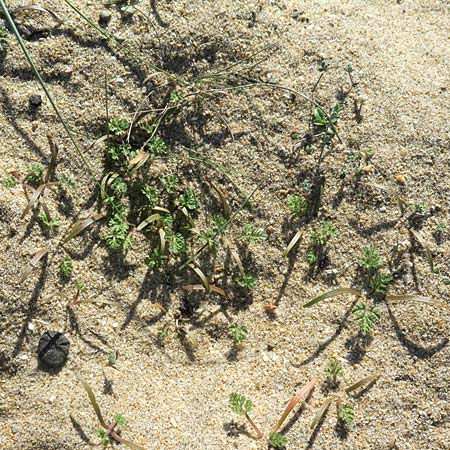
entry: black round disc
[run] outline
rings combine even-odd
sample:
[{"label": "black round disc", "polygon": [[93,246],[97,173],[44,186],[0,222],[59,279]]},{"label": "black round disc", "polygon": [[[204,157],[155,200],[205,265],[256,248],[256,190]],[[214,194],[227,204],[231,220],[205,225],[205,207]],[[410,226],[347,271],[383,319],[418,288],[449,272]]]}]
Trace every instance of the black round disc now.
[{"label": "black round disc", "polygon": [[59,368],[63,366],[66,361],[69,351],[70,342],[63,334],[57,331],[47,331],[40,338],[38,349],[38,356],[39,360],[44,366],[52,368]]}]

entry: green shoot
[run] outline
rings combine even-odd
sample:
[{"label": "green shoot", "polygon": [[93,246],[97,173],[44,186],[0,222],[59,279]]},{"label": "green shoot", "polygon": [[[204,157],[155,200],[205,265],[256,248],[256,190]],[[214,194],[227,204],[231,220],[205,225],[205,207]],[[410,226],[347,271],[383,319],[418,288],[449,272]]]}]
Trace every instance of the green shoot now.
[{"label": "green shoot", "polygon": [[109,123],[108,124],[108,128],[109,132],[115,135],[123,135],[127,133],[128,131],[129,126],[129,122],[125,119],[110,119]]},{"label": "green shoot", "polygon": [[6,178],[0,183],[6,188],[10,188],[15,186],[16,184],[16,182],[13,176],[10,176]]},{"label": "green shoot", "polygon": [[307,251],[305,258],[308,264],[312,266],[318,263],[318,257],[314,251],[309,251],[308,253]]},{"label": "green shoot", "polygon": [[129,226],[122,214],[117,213],[109,220],[108,225],[108,231],[106,231],[103,237],[105,241],[107,247],[111,250],[127,249],[131,246],[132,242],[131,238],[128,234]]},{"label": "green shoot", "polygon": [[165,141],[160,137],[158,135],[154,135],[150,140],[146,146],[149,152],[150,153],[154,155],[163,155],[167,153],[167,145]]},{"label": "green shoot", "polygon": [[332,359],[328,364],[325,372],[329,381],[331,381],[335,386],[337,383],[337,377],[339,376],[343,376],[344,371],[341,362],[336,359]]},{"label": "green shoot", "polygon": [[168,194],[172,194],[176,192],[178,190],[179,184],[179,179],[176,175],[171,175],[160,179],[165,190]]},{"label": "green shoot", "polygon": [[152,208],[156,205],[158,201],[160,196],[160,192],[155,188],[154,188],[147,184],[145,184],[142,189],[141,191],[143,195],[144,195],[148,202],[148,207]]},{"label": "green shoot", "polygon": [[369,283],[371,288],[377,293],[384,293],[386,292],[389,285],[393,279],[393,278],[392,274],[388,273],[379,273],[381,274],[376,274],[370,281]]},{"label": "green shoot", "polygon": [[368,270],[375,270],[382,266],[384,262],[383,258],[379,255],[378,251],[372,247],[364,247],[362,251],[362,256],[358,261],[361,266]]},{"label": "green shoot", "polygon": [[247,274],[244,273],[240,273],[235,279],[236,283],[241,287],[245,289],[249,290],[253,289],[256,285],[256,279],[254,276]]},{"label": "green shoot", "polygon": [[287,438],[281,434],[279,433],[271,433],[269,437],[269,445],[274,448],[277,449],[283,448],[287,443]]},{"label": "green shoot", "polygon": [[242,227],[242,239],[248,244],[254,243],[255,244],[263,241],[267,239],[267,235],[262,228],[257,228],[250,224],[247,224]]},{"label": "green shoot", "polygon": [[97,429],[96,432],[97,435],[100,439],[101,443],[103,446],[107,446],[110,442],[109,436],[108,436],[106,431],[103,429]]},{"label": "green shoot", "polygon": [[230,406],[233,411],[234,412],[239,415],[244,415],[249,423],[257,434],[257,439],[261,439],[263,435],[261,431],[252,420],[248,415],[253,405],[252,401],[237,393],[231,393],[229,398]]},{"label": "green shoot", "polygon": [[187,245],[185,240],[182,234],[169,231],[166,235],[166,241],[168,245],[169,252],[173,254],[174,255],[180,255],[186,253],[187,249]]},{"label": "green shoot", "polygon": [[239,345],[246,337],[248,331],[246,326],[242,325],[238,325],[237,323],[232,323],[229,327],[233,340],[233,341],[235,345]]},{"label": "green shoot", "polygon": [[59,219],[57,218],[53,218],[46,212],[44,212],[39,215],[39,218],[44,226],[51,232],[54,232],[59,227],[61,223]]},{"label": "green shoot", "polygon": [[159,247],[155,247],[149,255],[144,259],[144,263],[150,267],[151,268],[159,268],[163,266],[165,261],[167,258],[167,256],[163,255]]},{"label": "green shoot", "polygon": [[179,196],[179,203],[181,207],[185,207],[190,210],[194,210],[198,208],[199,204],[195,193],[192,189],[189,189]]},{"label": "green shoot", "polygon": [[62,175],[58,176],[58,180],[60,184],[61,188],[67,191],[75,188],[76,186],[74,179],[70,176],[64,174],[60,174]]},{"label": "green shoot", "polygon": [[352,311],[355,316],[356,321],[359,323],[361,333],[365,336],[373,329],[376,323],[380,319],[381,315],[380,311],[374,305],[368,310],[366,304],[359,303],[355,305]]},{"label": "green shoot", "polygon": [[321,246],[325,246],[330,238],[337,235],[337,231],[331,221],[324,221],[321,226],[311,233],[310,237],[311,241],[314,245]]},{"label": "green shoot", "polygon": [[307,202],[305,198],[296,194],[294,194],[288,198],[287,203],[292,215],[295,216],[299,217],[305,214],[307,207]]},{"label": "green shoot", "polygon": [[124,426],[126,425],[126,421],[124,416],[120,414],[116,414],[114,417],[115,422],[120,425]]},{"label": "green shoot", "polygon": [[349,403],[345,404],[339,408],[338,413],[339,418],[345,425],[349,425],[353,422],[354,418],[354,406]]},{"label": "green shoot", "polygon": [[73,269],[72,260],[70,257],[66,257],[61,260],[61,261],[58,267],[59,267],[59,273],[62,279],[67,280],[71,277]]},{"label": "green shoot", "polygon": [[29,169],[28,172],[26,176],[26,180],[30,185],[35,186],[39,185],[43,182],[44,168],[42,164],[38,163],[33,163],[29,165]]}]

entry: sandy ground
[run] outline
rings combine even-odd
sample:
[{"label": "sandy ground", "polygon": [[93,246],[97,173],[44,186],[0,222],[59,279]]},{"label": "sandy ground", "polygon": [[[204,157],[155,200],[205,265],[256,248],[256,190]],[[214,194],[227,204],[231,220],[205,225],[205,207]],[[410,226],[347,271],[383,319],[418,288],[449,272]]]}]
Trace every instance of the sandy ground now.
[{"label": "sandy ground", "polygon": [[[307,381],[319,376],[318,386],[302,408],[286,422],[287,449],[450,449],[450,351],[448,343],[450,248],[449,242],[450,170],[448,2],[442,1],[217,1],[140,1],[139,6],[149,20],[137,13],[131,21],[122,21],[115,7],[107,31],[124,38],[133,55],[114,50],[61,1],[44,3],[65,19],[61,27],[26,43],[65,118],[74,131],[94,174],[92,178],[63,131],[46,97],[36,112],[29,108],[29,96],[42,93],[12,35],[0,72],[0,179],[15,171],[22,180],[31,162],[49,163],[49,132],[60,146],[57,173],[73,175],[77,186],[64,197],[49,190],[45,202],[62,223],[55,236],[44,233],[35,212],[20,218],[27,203],[21,185],[0,188],[1,289],[0,294],[0,449],[73,450],[101,447],[95,432],[99,425],[76,373],[91,384],[106,418],[122,412],[129,423],[122,435],[147,449],[267,449],[267,440],[255,441],[243,418],[234,414],[227,403],[230,392],[240,392],[255,402],[251,415],[268,436],[291,396]],[[108,253],[101,238],[104,223],[95,225],[63,247],[57,245],[77,219],[99,210],[99,195],[96,185],[104,171],[102,146],[89,146],[106,132],[105,79],[107,83],[109,116],[130,118],[150,90],[148,76],[160,96],[167,78],[148,67],[149,62],[187,79],[221,70],[266,48],[258,64],[241,75],[280,84],[310,97],[321,60],[331,64],[314,95],[318,102],[331,107],[350,82],[343,68],[351,62],[356,86],[348,97],[339,126],[340,143],[322,164],[326,181],[318,218],[301,226],[305,236],[324,219],[332,220],[340,234],[329,243],[326,267],[311,277],[305,258],[309,239],[303,239],[291,258],[283,257],[284,248],[300,226],[290,219],[286,199],[309,184],[317,155],[292,150],[291,133],[306,133],[311,112],[309,101],[289,91],[262,87],[224,93],[204,103],[201,111],[188,104],[168,141],[175,155],[186,145],[226,168],[241,194],[221,172],[182,158],[152,165],[153,174],[179,173],[184,182],[198,191],[204,217],[211,213],[212,195],[204,189],[206,179],[221,185],[234,211],[256,186],[251,208],[245,208],[226,232],[226,238],[238,244],[241,225],[249,222],[266,229],[268,241],[250,245],[244,263],[257,277],[257,286],[248,296],[229,286],[231,300],[183,291],[181,286],[199,281],[187,270],[174,277],[148,268],[142,261],[149,247],[134,230],[135,245],[123,256]],[[398,304],[380,302],[381,319],[364,347],[357,338],[357,326],[349,310],[354,299],[342,295],[306,310],[301,306],[316,295],[339,286],[357,286],[356,268],[345,269],[368,244],[376,247],[387,261],[403,269],[390,288],[393,294],[416,293],[444,302],[442,308],[411,301]],[[327,394],[324,371],[332,356],[341,360],[345,372],[339,388],[330,394],[346,400],[345,387],[380,370],[380,378],[370,389],[353,399],[355,420],[345,433],[338,428],[334,403],[316,431],[308,427]],[[409,234],[393,196],[367,186],[367,182],[383,183],[411,203],[428,203],[429,212],[415,230],[428,242],[438,274],[431,271],[423,249]],[[50,329],[63,331],[71,341],[69,361],[59,373],[49,373],[38,369],[37,348],[40,335]],[[339,176],[349,166],[349,153],[374,149],[357,184]],[[224,289],[232,278],[222,249],[208,274]],[[74,279],[84,281],[83,298],[113,301],[116,305],[82,304],[69,311],[66,304],[75,294]],[[228,329],[230,321],[245,324],[249,332],[242,349],[234,353]],[[23,284],[17,282],[33,254],[43,246],[52,249]],[[58,278],[58,263],[67,254],[73,258],[74,274],[68,284]],[[96,22],[102,5],[76,0],[72,1]],[[118,351],[116,369],[107,366],[109,353]],[[435,231],[439,223],[447,224],[447,233],[437,240]],[[356,120],[352,101],[363,102],[360,120]],[[277,304],[275,314],[267,315],[264,304]],[[169,330],[161,346],[157,338],[161,329]]]}]

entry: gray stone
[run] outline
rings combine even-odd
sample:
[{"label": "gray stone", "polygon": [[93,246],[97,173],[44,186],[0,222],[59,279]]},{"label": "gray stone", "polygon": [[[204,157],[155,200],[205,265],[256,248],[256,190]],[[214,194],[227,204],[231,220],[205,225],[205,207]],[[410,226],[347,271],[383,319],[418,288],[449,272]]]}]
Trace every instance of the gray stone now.
[{"label": "gray stone", "polygon": [[41,364],[46,367],[51,368],[59,368],[63,366],[66,361],[69,352],[70,342],[63,334],[57,331],[48,331],[42,335],[39,342],[38,351],[38,357]]}]

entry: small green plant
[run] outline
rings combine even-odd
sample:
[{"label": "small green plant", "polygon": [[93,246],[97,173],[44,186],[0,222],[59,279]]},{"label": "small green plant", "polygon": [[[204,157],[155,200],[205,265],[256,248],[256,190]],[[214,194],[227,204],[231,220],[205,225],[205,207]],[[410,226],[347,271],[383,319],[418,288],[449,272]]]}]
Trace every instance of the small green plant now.
[{"label": "small green plant", "polygon": [[163,155],[167,153],[167,149],[168,149],[166,142],[159,136],[158,135],[154,135],[150,140],[147,146],[149,153],[150,153],[154,155]]},{"label": "small green plant", "polygon": [[70,257],[66,257],[61,260],[61,261],[59,265],[59,273],[62,279],[67,280],[71,277],[73,269],[72,260]]},{"label": "small green plant", "polygon": [[355,316],[356,321],[359,323],[360,330],[363,336],[368,335],[380,318],[381,314],[379,310],[375,306],[371,306],[368,310],[366,305],[361,303],[357,303],[353,309],[352,312]]},{"label": "small green plant", "polygon": [[318,257],[314,251],[309,251],[306,253],[306,257],[305,257],[308,264],[312,266],[318,263]]},{"label": "small green plant", "polygon": [[47,228],[50,232],[54,232],[59,227],[61,223],[59,219],[57,218],[53,218],[46,212],[44,212],[39,215],[39,218],[46,229]]},{"label": "small green plant", "polygon": [[287,438],[281,434],[279,433],[271,433],[269,437],[269,445],[274,448],[276,449],[280,449],[284,447],[287,443]]},{"label": "small green plant", "polygon": [[62,175],[58,176],[58,180],[60,184],[61,188],[67,191],[75,188],[76,186],[74,179],[70,176],[69,175],[61,174]]},{"label": "small green plant", "polygon": [[108,436],[106,431],[103,429],[97,429],[96,432],[97,435],[100,439],[100,441],[103,446],[107,446],[110,442],[109,436]]},{"label": "small green plant", "polygon": [[344,371],[343,370],[342,364],[336,359],[332,359],[328,364],[325,372],[328,379],[334,385],[338,384],[337,383],[337,377],[339,376],[343,376]]},{"label": "small green plant", "polygon": [[384,263],[384,261],[377,250],[370,246],[368,247],[364,247],[362,251],[362,256],[358,261],[361,266],[370,271],[375,270],[381,267]]},{"label": "small green plant", "polygon": [[117,213],[112,216],[108,223],[108,229],[105,233],[103,237],[105,241],[107,247],[111,250],[127,249],[131,246],[132,242],[131,238],[129,235],[129,226],[126,220],[121,213]]},{"label": "small green plant", "polygon": [[339,419],[340,420],[346,425],[351,425],[349,424],[353,423],[354,417],[354,407],[350,403],[346,403],[340,407],[338,411],[338,415]]},{"label": "small green plant", "polygon": [[161,178],[161,182],[165,190],[168,194],[172,194],[176,192],[178,190],[179,184],[179,179],[177,176],[173,175],[169,175],[169,176]]},{"label": "small green plant", "polygon": [[335,227],[331,221],[324,221],[318,228],[311,233],[310,238],[313,245],[321,246],[321,247],[325,246],[330,238],[337,235],[337,231]]},{"label": "small green plant", "polygon": [[435,226],[435,228],[434,232],[439,235],[441,235],[445,234],[447,230],[447,226],[445,223],[441,222]]},{"label": "small green plant", "polygon": [[109,120],[108,126],[109,132],[115,135],[122,135],[128,132],[129,124],[129,122],[125,119],[116,119],[114,118]]},{"label": "small green plant", "polygon": [[308,205],[306,199],[302,196],[300,196],[296,194],[294,194],[288,198],[287,203],[292,215],[298,217],[299,217],[305,214]]},{"label": "small green plant", "polygon": [[159,268],[163,266],[167,258],[167,256],[163,255],[159,247],[155,247],[148,256],[144,259],[144,263],[150,267],[153,268]]},{"label": "small green plant", "polygon": [[191,189],[187,189],[186,191],[179,196],[179,203],[181,207],[185,207],[189,210],[193,210],[197,209],[199,205],[196,196],[195,192]]},{"label": "small green plant", "polygon": [[166,235],[166,243],[167,241],[169,251],[174,255],[180,255],[186,253],[187,249],[187,245],[185,239],[182,234],[169,231]]},{"label": "small green plant", "polygon": [[233,411],[234,412],[239,415],[244,415],[247,420],[251,426],[256,432],[259,440],[263,435],[261,431],[249,416],[249,412],[251,411],[253,404],[251,400],[245,398],[244,396],[237,393],[231,393],[229,398],[230,406]]},{"label": "small green plant", "polygon": [[416,217],[424,217],[429,214],[429,207],[428,203],[424,202],[420,202],[422,203],[413,203],[411,206],[413,213]]},{"label": "small green plant", "polygon": [[241,287],[245,289],[249,290],[253,289],[256,285],[256,278],[251,275],[243,273],[240,273],[235,279],[236,283]]},{"label": "small green plant", "polygon": [[12,176],[10,176],[2,180],[2,185],[6,188],[10,188],[15,186],[16,184],[15,178]]},{"label": "small green plant", "polygon": [[374,276],[370,281],[369,284],[373,291],[377,293],[386,293],[390,283],[391,283],[393,279],[393,275],[391,273],[387,273],[383,272],[384,273],[379,273]]},{"label": "small green plant", "polygon": [[145,184],[142,189],[141,191],[143,195],[144,195],[148,202],[148,207],[152,208],[156,205],[160,197],[160,193],[158,189],[154,188],[147,184]]},{"label": "small green plant", "polygon": [[121,414],[116,414],[114,417],[115,422],[119,425],[124,426],[126,425],[126,421],[125,417]]},{"label": "small green plant", "polygon": [[232,323],[229,327],[234,344],[237,345],[241,343],[246,337],[248,331],[246,326],[237,324],[238,323]]},{"label": "small green plant", "polygon": [[38,163],[33,163],[29,165],[29,169],[27,174],[26,177],[26,181],[31,185],[36,186],[42,183],[43,181],[44,168],[42,164]]},{"label": "small green plant", "polygon": [[267,239],[267,235],[262,228],[257,228],[250,224],[247,224],[242,227],[242,239],[248,244],[253,243],[255,244],[263,241]]}]

